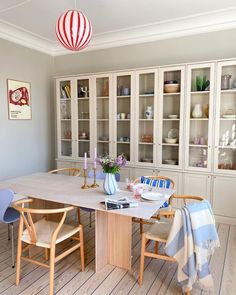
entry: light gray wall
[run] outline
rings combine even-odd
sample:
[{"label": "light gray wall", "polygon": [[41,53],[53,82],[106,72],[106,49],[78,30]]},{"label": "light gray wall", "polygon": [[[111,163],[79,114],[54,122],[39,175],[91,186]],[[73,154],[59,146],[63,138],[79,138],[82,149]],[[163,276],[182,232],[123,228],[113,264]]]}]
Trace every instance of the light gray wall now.
[{"label": "light gray wall", "polygon": [[[52,139],[54,117],[51,93],[52,81],[50,79],[53,67],[53,61],[52,57],[24,47],[0,39],[0,180],[20,175],[24,175],[34,172],[43,171],[47,171],[51,166],[54,155],[54,142]],[[31,82],[32,114],[32,120],[8,120],[7,91],[6,78],[27,81]]]},{"label": "light gray wall", "polygon": [[189,62],[212,60],[213,59],[232,58],[236,58],[236,29],[224,31],[190,36],[141,44],[88,52],[81,52],[64,56],[55,57],[54,75],[65,75],[115,70],[119,70],[140,67],[145,67],[149,66],[173,64]]}]

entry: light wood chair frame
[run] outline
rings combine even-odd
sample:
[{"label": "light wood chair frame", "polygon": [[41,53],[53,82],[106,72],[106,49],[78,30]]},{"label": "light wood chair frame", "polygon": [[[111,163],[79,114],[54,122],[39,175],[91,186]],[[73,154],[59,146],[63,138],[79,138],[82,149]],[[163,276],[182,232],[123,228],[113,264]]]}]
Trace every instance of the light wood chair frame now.
[{"label": "light wood chair frame", "polygon": [[[159,175],[154,175],[150,176],[145,176],[143,177],[155,180],[156,179],[161,180],[165,180],[165,181],[169,180],[170,182],[170,188],[173,189],[175,188],[175,182],[171,179],[167,177]],[[146,224],[153,224],[153,222],[141,219],[142,218],[133,218],[132,221],[140,224],[140,234],[144,233],[143,232],[143,225]],[[171,196],[168,201],[168,207],[172,208],[172,197],[174,196]],[[135,179],[133,183],[135,184],[140,183],[141,179],[141,177],[139,177]],[[152,216],[153,219],[160,219],[160,216],[159,211],[157,214]]]},{"label": "light wood chair frame", "polygon": [[[168,256],[164,254],[160,254],[158,253],[159,241],[157,240],[152,240],[155,241],[154,252],[148,252],[146,249],[149,244],[151,240],[147,238],[145,231],[143,234],[142,232],[141,243],[140,266],[139,285],[142,286],[143,282],[144,263],[145,257],[155,258],[156,259],[160,259],[173,262],[177,262],[176,261],[173,257]],[[199,196],[179,196],[175,195],[171,198],[181,199],[183,200],[185,205],[187,200],[193,200],[200,201],[204,200],[204,198]],[[172,217],[173,218],[176,212],[172,210],[167,212],[162,212],[160,215],[166,217],[166,213],[167,213],[168,217]],[[187,292],[184,294],[188,295],[191,295],[191,292]]]},{"label": "light wood chair frame", "polygon": [[53,174],[55,174],[59,172],[68,172],[69,176],[75,176],[75,177],[79,176],[81,171],[80,170],[79,168],[57,168],[59,169],[55,169],[48,172],[48,173]]},{"label": "light wood chair frame", "polygon": [[[54,273],[55,265],[58,261],[80,248],[81,268],[84,272],[84,247],[83,226],[79,224],[78,226],[79,230],[79,237],[75,236],[68,237],[78,242],[65,251],[60,254],[56,256],[56,242],[58,234],[63,225],[67,215],[68,211],[74,210],[74,206],[56,209],[41,209],[25,208],[24,205],[34,202],[32,199],[24,199],[14,203],[13,207],[20,212],[20,216],[18,234],[17,260],[16,263],[16,285],[19,285],[20,279],[21,260],[23,260],[44,267],[49,268],[49,275],[50,279],[49,294],[53,295],[54,283]],[[31,245],[36,245],[37,241],[37,235],[33,221],[32,214],[35,215],[39,214],[46,215],[58,214],[59,213],[63,214],[58,224],[51,237],[50,248],[44,247],[45,251],[45,258],[46,262],[49,258],[49,263],[44,263],[37,260],[31,258]],[[28,231],[31,240],[29,244],[23,248],[21,239],[23,233],[24,225]],[[23,256],[21,255],[29,249],[29,257]],[[50,257],[48,251],[48,250],[50,250]]]}]

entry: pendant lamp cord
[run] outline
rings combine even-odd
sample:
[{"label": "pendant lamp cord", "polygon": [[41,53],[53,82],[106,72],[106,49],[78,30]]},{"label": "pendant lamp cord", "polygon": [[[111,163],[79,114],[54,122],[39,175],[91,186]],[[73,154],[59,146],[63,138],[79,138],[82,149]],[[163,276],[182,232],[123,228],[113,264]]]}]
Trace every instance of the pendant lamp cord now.
[{"label": "pendant lamp cord", "polygon": [[75,10],[77,10],[77,1],[75,0],[74,2]]}]

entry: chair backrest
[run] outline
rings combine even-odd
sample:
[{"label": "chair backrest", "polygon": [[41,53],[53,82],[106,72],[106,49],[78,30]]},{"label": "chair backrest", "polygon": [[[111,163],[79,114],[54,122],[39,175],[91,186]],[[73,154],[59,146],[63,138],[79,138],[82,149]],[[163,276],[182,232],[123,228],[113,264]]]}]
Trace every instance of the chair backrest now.
[{"label": "chair backrest", "polygon": [[[96,171],[96,178],[99,179],[105,179],[105,175],[107,175],[102,171]],[[88,173],[88,178],[93,178],[94,176],[94,170],[90,170]],[[119,182],[120,180],[120,173],[116,173],[115,176],[116,181]]]},{"label": "chair backrest", "polygon": [[[44,215],[49,214],[54,214],[63,213],[62,217],[57,227],[52,235],[52,240],[56,240],[57,235],[61,228],[65,220],[68,211],[70,211],[74,209],[76,207],[72,206],[55,209],[42,209],[28,208],[30,207],[24,208],[25,204],[33,203],[33,199],[23,199],[25,200],[20,200],[16,202],[13,204],[13,208],[20,212],[20,223],[19,228],[23,229],[23,224],[24,224],[28,232],[31,242],[31,244],[36,244],[37,242],[37,234],[32,216],[33,213],[33,215],[42,214]],[[20,231],[21,235],[23,230]]]},{"label": "chair backrest", "polygon": [[[170,188],[173,189],[174,189],[175,185],[175,182],[171,179],[167,177],[158,175],[159,176],[155,176],[151,175],[153,176],[144,176],[144,178],[153,180],[157,179],[155,180],[160,180],[169,181],[170,183]],[[139,178],[135,179],[133,183],[136,184],[141,182],[141,178],[143,177],[137,177]]]},{"label": "chair backrest", "polygon": [[179,199],[183,200],[184,205],[187,205],[187,201],[203,201],[204,199],[203,197],[199,196],[187,196],[189,195],[183,196],[185,195],[180,196],[176,195],[172,195],[169,200],[170,208],[170,210],[168,211],[160,211],[159,214],[161,216],[170,217],[174,217],[175,212],[176,211],[172,209],[172,203],[173,199]]},{"label": "chair backrest", "polygon": [[68,176],[79,176],[80,174],[80,169],[78,168],[57,168],[59,169],[52,170],[47,173],[54,174],[56,174],[60,172],[66,172],[70,175]]},{"label": "chair backrest", "polygon": [[9,189],[1,189],[0,192],[0,222],[5,222],[4,217],[6,211],[10,205],[13,199],[14,195],[13,191],[12,191]]}]

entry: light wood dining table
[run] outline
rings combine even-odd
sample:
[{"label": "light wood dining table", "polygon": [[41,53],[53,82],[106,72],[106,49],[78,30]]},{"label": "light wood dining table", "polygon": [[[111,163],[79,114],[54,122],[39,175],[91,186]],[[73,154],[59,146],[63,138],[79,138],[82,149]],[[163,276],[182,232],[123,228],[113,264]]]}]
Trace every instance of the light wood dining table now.
[{"label": "light wood dining table", "polygon": [[[106,211],[104,207],[101,203],[106,198],[102,186],[102,181],[97,181],[99,185],[97,188],[81,189],[83,182],[83,177],[72,177],[65,175],[42,173],[33,174],[3,181],[0,182],[0,188],[8,188],[13,190],[15,194],[29,197],[44,201],[53,202],[81,207],[95,209],[95,272],[101,270],[107,264],[111,264],[131,271],[131,263],[132,221],[132,217],[146,219],[150,219],[158,210],[162,205],[165,200],[157,201],[156,202],[140,201],[138,207]],[[133,193],[127,190],[125,183],[119,182],[119,190],[114,197],[133,197]],[[167,200],[175,191],[171,189],[157,189]]]}]

